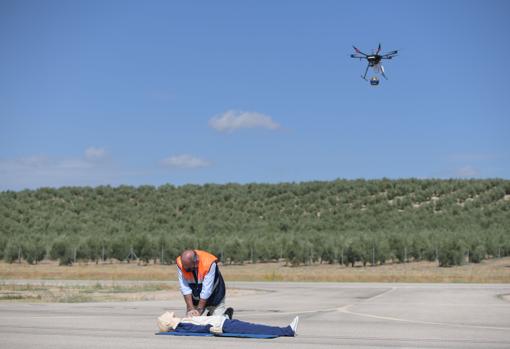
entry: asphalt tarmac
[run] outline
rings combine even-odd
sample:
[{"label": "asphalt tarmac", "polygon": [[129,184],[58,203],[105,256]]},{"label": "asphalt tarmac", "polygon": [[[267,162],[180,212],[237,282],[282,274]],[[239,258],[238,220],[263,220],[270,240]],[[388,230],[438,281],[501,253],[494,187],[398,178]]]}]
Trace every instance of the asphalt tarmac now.
[{"label": "asphalt tarmac", "polygon": [[232,282],[227,285],[231,288],[255,290],[227,298],[227,303],[236,309],[234,317],[241,320],[283,326],[288,324],[296,314],[300,316],[298,336],[293,338],[261,339],[156,336],[156,318],[166,310],[183,313],[183,302],[181,298],[169,301],[63,304],[0,303],[0,348],[49,348],[53,349],[64,348],[192,348],[374,348],[392,347],[421,348],[510,348],[510,302],[506,296],[510,294],[510,285],[438,284],[322,283]]}]

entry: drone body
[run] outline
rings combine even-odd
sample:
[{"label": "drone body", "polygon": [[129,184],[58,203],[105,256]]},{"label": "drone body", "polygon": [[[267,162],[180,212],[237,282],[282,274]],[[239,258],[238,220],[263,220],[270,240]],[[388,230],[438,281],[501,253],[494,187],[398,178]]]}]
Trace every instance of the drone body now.
[{"label": "drone body", "polygon": [[[367,66],[363,76],[362,77],[363,79],[368,81],[366,77],[369,68],[373,68],[376,73],[380,73],[387,80],[387,76],[385,75],[384,68],[381,62],[385,59],[391,59],[396,56],[397,56],[398,50],[393,51],[383,54],[379,54],[381,47],[380,43],[375,53],[369,54],[364,53],[354,46],[353,47],[356,53],[355,54],[351,54],[351,58],[363,59],[367,60]],[[373,86],[377,86],[379,83],[379,79],[375,76],[370,79],[370,84]]]}]

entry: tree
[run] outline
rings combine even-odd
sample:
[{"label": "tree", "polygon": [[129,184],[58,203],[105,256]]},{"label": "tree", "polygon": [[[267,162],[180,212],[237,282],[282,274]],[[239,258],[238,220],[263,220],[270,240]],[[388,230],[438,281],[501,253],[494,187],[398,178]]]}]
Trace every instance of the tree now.
[{"label": "tree", "polygon": [[47,252],[46,249],[46,245],[44,241],[43,241],[41,237],[32,237],[26,241],[23,245],[23,255],[26,260],[29,264],[36,264],[45,258]]},{"label": "tree", "polygon": [[478,245],[473,248],[469,250],[469,262],[475,263],[479,263],[484,259],[485,259],[486,254],[486,250],[485,246],[481,245]]},{"label": "tree", "polygon": [[4,259],[4,255],[5,251],[8,242],[5,236],[0,235],[0,259]]},{"label": "tree", "polygon": [[60,265],[72,265],[76,258],[76,253],[77,253],[75,245],[67,238],[61,238],[56,240],[51,247],[50,252],[50,257],[54,260],[58,260]]},{"label": "tree", "polygon": [[448,267],[462,264],[464,260],[464,256],[465,246],[461,241],[456,238],[448,237],[441,245],[440,249],[439,258],[439,267]]},{"label": "tree", "polygon": [[128,241],[126,237],[122,236],[117,236],[113,238],[112,247],[112,251],[111,256],[116,259],[120,261],[125,261],[128,257],[130,255],[130,251],[132,247],[132,244]]},{"label": "tree", "polygon": [[237,238],[234,238],[226,243],[224,252],[226,257],[230,262],[231,263],[240,263],[242,264],[247,258],[246,254],[246,250],[241,240]]},{"label": "tree", "polygon": [[[107,258],[122,261],[139,257],[146,263],[151,259],[170,264],[183,249],[200,248],[213,252],[225,262],[240,263],[250,259],[255,263],[285,258],[289,264],[324,262],[381,264],[390,259],[398,261],[436,260],[443,251],[447,253],[446,240],[461,239],[470,262],[476,262],[488,258],[510,255],[510,211],[506,195],[510,195],[510,181],[498,179],[482,180],[420,180],[412,178],[396,180],[344,180],[270,184],[215,184],[178,186],[164,185],[158,188],[149,186],[132,186],[84,188],[76,187],[0,192],[0,258],[13,261],[22,259],[36,263],[45,249],[53,250],[53,256],[65,265],[77,260],[98,262]],[[70,245],[68,249],[62,247],[63,241]]]},{"label": "tree", "polygon": [[158,255],[156,250],[155,245],[148,235],[144,234],[140,234],[142,235],[137,236],[133,245],[134,250],[139,259],[148,264],[150,259],[155,257]]},{"label": "tree", "polygon": [[302,263],[305,263],[307,259],[306,255],[306,247],[302,240],[298,239],[295,236],[287,246],[287,249],[285,254],[287,262],[290,262],[291,266],[297,266]]},{"label": "tree", "polygon": [[369,254],[368,247],[365,242],[362,236],[358,234],[352,241],[349,245],[346,252],[346,260],[347,264],[351,264],[352,267],[354,267],[356,262],[362,261],[364,267],[369,260]]},{"label": "tree", "polygon": [[18,241],[9,241],[6,246],[3,255],[4,253],[4,260],[9,263],[12,263],[16,261],[20,262],[23,256],[23,248],[22,244]]},{"label": "tree", "polygon": [[160,254],[159,255],[160,264],[172,264],[177,257],[181,251],[177,250],[177,245],[173,239],[165,237],[164,235],[160,235],[158,239],[157,246],[156,245],[157,250]]}]

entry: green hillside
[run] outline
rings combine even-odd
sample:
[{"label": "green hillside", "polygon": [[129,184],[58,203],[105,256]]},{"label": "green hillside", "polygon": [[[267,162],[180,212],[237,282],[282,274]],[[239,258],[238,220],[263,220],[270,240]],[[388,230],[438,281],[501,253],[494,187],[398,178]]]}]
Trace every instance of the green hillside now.
[{"label": "green hillside", "polygon": [[65,187],[57,189],[47,189],[0,192],[0,257],[10,262],[23,258],[32,264],[44,258],[59,259],[62,264],[70,264],[76,260],[126,259],[135,255],[142,260],[170,263],[183,248],[208,249],[220,257],[224,263],[285,259],[292,264],[309,263],[379,264],[395,261],[437,260],[444,266],[480,261],[485,258],[510,255],[510,181],[501,179],[481,180],[425,180],[411,179],[383,180],[339,180],[323,182],[264,184],[188,185],[177,187],[171,185],[130,187]]}]

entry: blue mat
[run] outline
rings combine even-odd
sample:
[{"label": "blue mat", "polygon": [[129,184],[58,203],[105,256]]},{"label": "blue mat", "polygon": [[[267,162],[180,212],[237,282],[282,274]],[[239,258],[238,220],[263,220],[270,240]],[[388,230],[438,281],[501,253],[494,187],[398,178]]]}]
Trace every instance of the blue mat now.
[{"label": "blue mat", "polygon": [[214,335],[211,333],[202,333],[184,332],[159,332],[154,334],[158,335],[162,335],[181,336],[198,336],[207,337],[211,337]]},{"label": "blue mat", "polygon": [[159,332],[155,335],[160,335],[183,336],[193,336],[210,337],[214,336],[221,337],[228,337],[245,338],[249,338],[270,339],[279,337],[275,335],[259,334],[253,334],[231,333],[225,333],[214,335],[211,333],[204,333],[184,332]]}]

